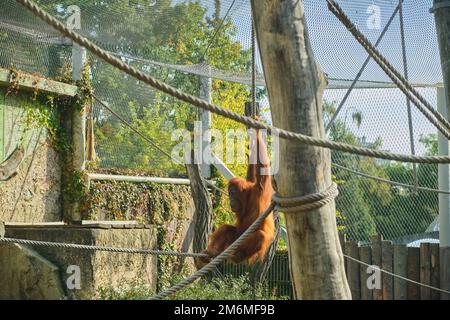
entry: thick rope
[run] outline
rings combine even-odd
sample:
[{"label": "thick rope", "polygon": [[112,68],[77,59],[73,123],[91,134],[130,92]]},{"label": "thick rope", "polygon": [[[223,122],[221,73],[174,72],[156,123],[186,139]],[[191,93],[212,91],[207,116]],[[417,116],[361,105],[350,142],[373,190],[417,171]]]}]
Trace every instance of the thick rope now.
[{"label": "thick rope", "polygon": [[206,254],[196,253],[179,252],[169,251],[155,250],[145,249],[123,248],[112,247],[104,246],[86,245],[67,243],[63,243],[46,241],[30,240],[13,238],[9,238],[0,238],[0,242],[7,243],[14,243],[28,245],[38,246],[53,247],[71,249],[78,249],[92,251],[104,251],[118,253],[142,254],[149,255],[166,255],[170,256],[193,257],[203,257],[207,256]]},{"label": "thick rope", "polygon": [[[409,83],[387,60],[369,40],[359,31],[355,25],[336,2],[332,0],[327,0],[329,10],[343,23],[361,45],[365,48],[367,52],[396,85],[430,122],[448,139],[450,139],[450,123],[424,98],[420,94],[416,89],[412,87]],[[432,115],[436,116],[435,120]],[[422,103],[425,107],[425,108],[420,104]]]},{"label": "thick rope", "polygon": [[[167,94],[198,107],[234,120],[244,124],[255,129],[264,129],[271,133],[275,133],[283,138],[293,140],[314,146],[327,148],[361,155],[381,158],[389,160],[418,163],[450,163],[450,158],[442,156],[432,157],[410,156],[368,149],[311,137],[266,125],[252,119],[221,108],[191,95],[187,94],[156,79],[124,63],[100,48],[85,38],[68,29],[60,22],[41,9],[32,0],[15,0],[31,11],[37,16],[78,44],[84,47],[117,68],[134,77]],[[262,222],[271,212],[275,208],[272,202],[268,209],[229,247],[207,265],[195,273],[178,284],[156,295],[153,299],[162,299],[174,293],[193,282],[200,277],[208,273],[219,264],[230,257],[240,244],[253,232],[257,229]],[[432,118],[427,114],[423,114],[441,131],[442,127]],[[392,80],[402,89],[404,89],[402,83]],[[449,134],[444,129],[443,132],[446,137],[450,138]],[[412,96],[411,100],[416,104],[416,99]],[[405,90],[405,95],[410,93]],[[327,197],[323,201],[332,197]],[[422,111],[421,107],[417,107]],[[364,47],[368,46],[363,44]]]},{"label": "thick rope", "polygon": [[389,275],[393,277],[398,278],[411,283],[437,291],[448,294],[450,294],[450,291],[435,287],[416,281],[396,274],[382,269],[380,267],[373,265],[371,265],[362,261],[352,257],[344,254],[343,256],[348,259],[365,266],[370,267],[374,270],[377,270],[381,272]]},{"label": "thick rope", "polygon": [[[337,118],[350,95],[355,87],[357,83],[371,59],[370,54],[366,59],[353,80],[349,79],[347,80],[352,82],[345,94],[336,110],[327,124],[325,129],[327,133],[328,132]],[[389,28],[399,10],[399,6],[397,6],[391,16],[377,40],[374,46],[378,46],[381,42]],[[399,0],[402,1],[404,0]]]},{"label": "thick rope", "polygon": [[450,163],[450,157],[446,156],[415,156],[398,154],[354,146],[344,143],[335,142],[324,139],[316,138],[266,125],[249,117],[243,116],[229,110],[224,109],[181,91],[140,71],[108,53],[84,37],[68,29],[60,22],[44,11],[31,0],[15,0],[28,9],[35,15],[78,44],[84,47],[110,64],[126,73],[169,95],[200,108],[231,119],[255,129],[261,129],[285,139],[292,140],[314,146],[326,148],[360,155],[404,162],[421,163]]},{"label": "thick rope", "polygon": [[212,271],[220,264],[228,259],[232,257],[237,248],[254,232],[258,229],[261,224],[269,215],[273,211],[275,204],[272,202],[268,208],[257,218],[241,236],[226,249],[222,253],[217,256],[209,263],[200,269],[190,276],[186,278],[179,283],[163,291],[151,298],[151,300],[161,300],[169,296],[174,294],[185,287]]},{"label": "thick rope", "polygon": [[[352,173],[362,177],[389,184],[403,187],[415,189],[419,191],[435,192],[436,193],[450,194],[450,191],[417,186],[401,183],[367,174],[333,163],[332,162],[332,166]],[[108,111],[126,126],[128,127],[151,145],[160,151],[170,159],[181,165],[178,160],[174,158],[167,152],[162,149],[157,143],[135,128],[128,122],[109,107],[99,98],[94,94],[93,97],[100,105]],[[207,180],[205,180],[208,185],[212,188],[222,193],[228,197],[228,193],[224,190],[219,188],[212,183]]]},{"label": "thick rope", "polygon": [[273,200],[276,204],[275,210],[280,211],[285,213],[296,212],[302,212],[320,208],[325,205],[332,201],[338,194],[337,184],[333,182],[332,184],[326,191],[308,195],[304,196],[290,197],[282,197],[278,194],[273,195]]}]

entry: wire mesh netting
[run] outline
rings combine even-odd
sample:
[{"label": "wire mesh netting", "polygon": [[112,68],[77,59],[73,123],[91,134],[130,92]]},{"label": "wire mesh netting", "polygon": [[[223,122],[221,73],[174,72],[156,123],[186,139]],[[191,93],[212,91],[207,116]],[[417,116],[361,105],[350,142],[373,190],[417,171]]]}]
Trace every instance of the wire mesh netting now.
[{"label": "wire mesh netting", "polygon": [[[173,0],[93,1],[74,1],[57,0],[35,1],[65,23],[79,13],[80,33],[133,66],[191,94],[199,95],[199,77],[212,77],[212,101],[221,106],[244,114],[244,104],[251,99],[251,8],[248,0],[212,0],[190,1]],[[330,81],[324,96],[324,119],[330,139],[367,147],[402,153],[437,154],[437,131],[413,105],[411,109],[412,128],[409,124],[407,99],[371,59],[361,73],[368,55],[352,36],[327,9],[326,1],[304,0],[305,12],[314,55]],[[332,153],[333,173],[340,186],[340,195],[337,200],[338,225],[353,240],[368,240],[372,234],[380,233],[387,239],[424,232],[438,215],[438,193],[415,188],[438,189],[437,165],[413,165],[360,157],[339,152]],[[397,1],[341,0],[339,4],[373,44],[382,36],[378,48],[399,71],[408,70],[409,80],[432,105],[437,106],[438,83],[443,83],[433,16],[429,12],[432,0],[403,1],[403,12],[406,57],[402,55],[402,40]],[[170,153],[177,142],[172,136],[177,129],[191,129],[199,114],[195,108],[156,91],[115,69],[95,56],[88,54],[95,94],[111,109]],[[72,44],[12,0],[0,0],[0,66],[54,77],[64,65],[71,63]],[[162,175],[181,175],[183,169],[137,136],[98,103],[94,103],[93,114],[97,165],[101,168],[144,168]],[[262,63],[257,49],[257,90],[263,121],[271,122],[269,99],[265,90]],[[213,115],[213,127],[222,131],[244,127],[230,120]],[[409,186],[398,186],[361,176],[357,172],[401,183]],[[237,174],[245,173],[245,165],[229,163],[229,167]],[[346,96],[355,78],[360,73],[351,93]]]}]

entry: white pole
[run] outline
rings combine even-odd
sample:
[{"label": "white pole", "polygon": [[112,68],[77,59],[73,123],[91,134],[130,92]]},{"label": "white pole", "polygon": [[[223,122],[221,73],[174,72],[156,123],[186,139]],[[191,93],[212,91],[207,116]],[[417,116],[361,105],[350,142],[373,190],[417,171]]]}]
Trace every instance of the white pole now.
[{"label": "white pole", "polygon": [[[74,112],[72,120],[72,133],[74,154],[73,155],[73,165],[75,170],[80,171],[86,170],[85,169],[86,151],[85,147],[86,141],[86,129],[85,114],[84,109],[79,112]],[[86,53],[85,49],[74,43],[72,47],[72,76],[73,80],[78,81],[82,79],[82,74],[84,66],[86,59]]]},{"label": "white pole", "polygon": [[[202,176],[207,179],[211,177],[211,169],[209,161],[212,157],[212,155],[204,156],[206,152],[212,152],[210,147],[211,143],[211,134],[209,130],[212,128],[212,116],[210,112],[205,110],[201,110],[200,113],[202,128],[203,137],[199,137],[202,139],[202,150],[197,150],[202,152],[202,157],[198,157],[201,161],[200,167]],[[208,76],[200,76],[200,87],[199,94],[200,98],[208,102],[212,102],[212,82],[210,74],[211,74],[211,68],[212,67],[208,66]]]},{"label": "white pole", "polygon": [[[450,194],[439,193],[439,225],[440,247],[450,247]],[[437,107],[439,112],[447,119],[449,119],[448,107],[446,104],[446,92],[444,87],[442,84],[437,86]],[[439,184],[439,189],[445,190],[449,190],[449,164],[438,164]],[[447,139],[439,132],[438,135],[438,151],[439,155],[449,156],[449,144]]]}]

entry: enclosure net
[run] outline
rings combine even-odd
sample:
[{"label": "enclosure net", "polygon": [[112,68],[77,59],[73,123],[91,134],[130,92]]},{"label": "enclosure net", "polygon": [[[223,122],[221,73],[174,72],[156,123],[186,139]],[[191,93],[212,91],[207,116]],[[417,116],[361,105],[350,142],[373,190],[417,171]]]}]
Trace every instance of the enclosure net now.
[{"label": "enclosure net", "polygon": [[[130,64],[188,93],[199,95],[199,77],[212,77],[212,102],[243,114],[243,104],[250,100],[251,68],[251,8],[248,0],[211,0],[191,1],[171,0],[89,1],[75,1],[80,14],[80,33]],[[353,240],[368,240],[372,234],[380,233],[387,239],[424,232],[438,215],[438,193],[402,186],[396,186],[358,175],[343,168],[408,185],[438,189],[437,166],[397,163],[333,152],[332,161],[342,167],[333,167],[333,174],[340,187],[340,195],[337,200],[338,225]],[[436,129],[412,106],[411,115],[413,126],[409,127],[407,102],[405,97],[371,59],[329,128],[328,137],[333,140],[401,153],[432,154],[437,152]],[[171,141],[175,129],[186,128],[191,130],[198,113],[196,109],[154,90],[119,71],[88,53],[95,93],[108,106],[170,153],[177,141]],[[65,65],[71,63],[72,44],[25,10],[13,0],[0,0],[0,66],[55,77]],[[330,81],[323,97],[325,124],[329,122],[367,58],[367,53],[328,10],[325,1],[305,0],[305,12],[314,55]],[[93,116],[98,168],[144,169],[151,174],[166,175],[181,175],[185,172],[163,154],[151,147],[99,104],[94,103]],[[405,0],[403,6],[406,58],[410,82],[435,106],[442,75],[433,16],[429,12],[432,0]],[[399,14],[391,19],[399,1],[342,0],[338,2],[368,38],[375,44],[389,21],[390,25],[379,45],[379,49],[396,68],[403,72],[404,68]],[[35,1],[63,22],[74,17],[73,1],[59,0]],[[261,60],[257,54],[257,91],[263,121],[271,122],[269,101],[265,87]],[[213,115],[213,127],[222,131],[241,127],[233,121]],[[245,172],[245,165],[228,164],[231,170],[240,175]]]}]

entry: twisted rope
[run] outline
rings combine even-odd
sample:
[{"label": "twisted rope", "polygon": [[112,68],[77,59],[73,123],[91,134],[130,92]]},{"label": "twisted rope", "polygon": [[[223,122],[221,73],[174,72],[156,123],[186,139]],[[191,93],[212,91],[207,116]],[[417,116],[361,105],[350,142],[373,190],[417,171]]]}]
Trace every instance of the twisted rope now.
[{"label": "twisted rope", "polygon": [[276,203],[275,210],[280,211],[285,213],[294,212],[302,212],[315,209],[322,207],[332,201],[338,194],[337,184],[333,182],[329,188],[323,192],[316,193],[303,196],[291,197],[283,197],[278,194],[274,194],[272,198],[275,203]]},{"label": "twisted rope", "polygon": [[269,215],[273,211],[275,204],[272,202],[269,206],[253,223],[238,239],[220,254],[217,256],[209,263],[200,269],[190,276],[186,278],[177,284],[161,292],[150,299],[151,300],[161,300],[169,296],[174,294],[185,287],[212,271],[220,264],[226,260],[232,257],[232,256],[236,250],[252,233],[258,229],[261,224]]},{"label": "twisted rope", "polygon": [[[336,110],[327,124],[325,129],[327,133],[328,132],[337,118],[350,95],[358,82],[364,71],[370,61],[372,57],[368,56],[359,70],[356,76],[353,80],[351,79],[341,79],[344,81],[350,81],[352,82],[345,94]],[[381,42],[383,38],[388,30],[396,15],[399,10],[399,6],[397,6],[389,19],[386,24],[383,30],[380,34],[374,46],[378,46]],[[369,80],[366,82],[373,82],[373,80]],[[331,80],[333,78],[328,78]]]},{"label": "twisted rope", "polygon": [[[367,52],[396,85],[430,122],[448,139],[450,139],[450,123],[438,111],[434,109],[432,105],[414,88],[411,85],[387,60],[378,50],[362,33],[350,19],[339,5],[333,0],[327,0],[329,10],[335,15],[352,34],[355,38],[364,48]],[[422,103],[425,107],[425,108],[420,104]],[[434,119],[432,115],[436,117]]]},{"label": "twisted rope", "polygon": [[68,29],[60,22],[44,11],[31,0],[15,0],[20,4],[27,8],[35,15],[78,44],[84,47],[113,66],[160,91],[195,106],[241,123],[255,129],[262,129],[279,137],[318,147],[321,147],[366,156],[405,162],[420,163],[450,163],[450,157],[446,156],[417,156],[405,155],[359,147],[343,143],[335,142],[324,139],[316,138],[297,133],[292,132],[267,125],[253,119],[222,108],[179,90],[142,72],[118,59],[96,45],[84,37]]},{"label": "twisted rope", "polygon": [[257,230],[261,224],[269,215],[273,210],[287,212],[291,212],[295,211],[300,212],[319,208],[327,204],[333,200],[338,193],[337,186],[334,182],[326,191],[299,197],[284,198],[279,195],[273,195],[271,204],[270,205],[237,240],[208,264],[176,285],[163,291],[151,298],[153,300],[160,300],[172,295],[192,283],[196,280],[214,270],[219,264],[232,257],[237,248],[247,239],[250,234]]},{"label": "twisted rope", "polygon": [[28,245],[38,246],[53,247],[71,249],[78,249],[92,251],[104,251],[118,253],[142,254],[151,255],[166,255],[170,256],[193,257],[203,257],[207,256],[206,254],[196,253],[177,252],[171,251],[155,250],[145,249],[123,248],[111,247],[105,246],[85,245],[68,243],[64,243],[45,241],[31,240],[12,238],[0,238],[0,242],[9,243],[14,243]]}]

